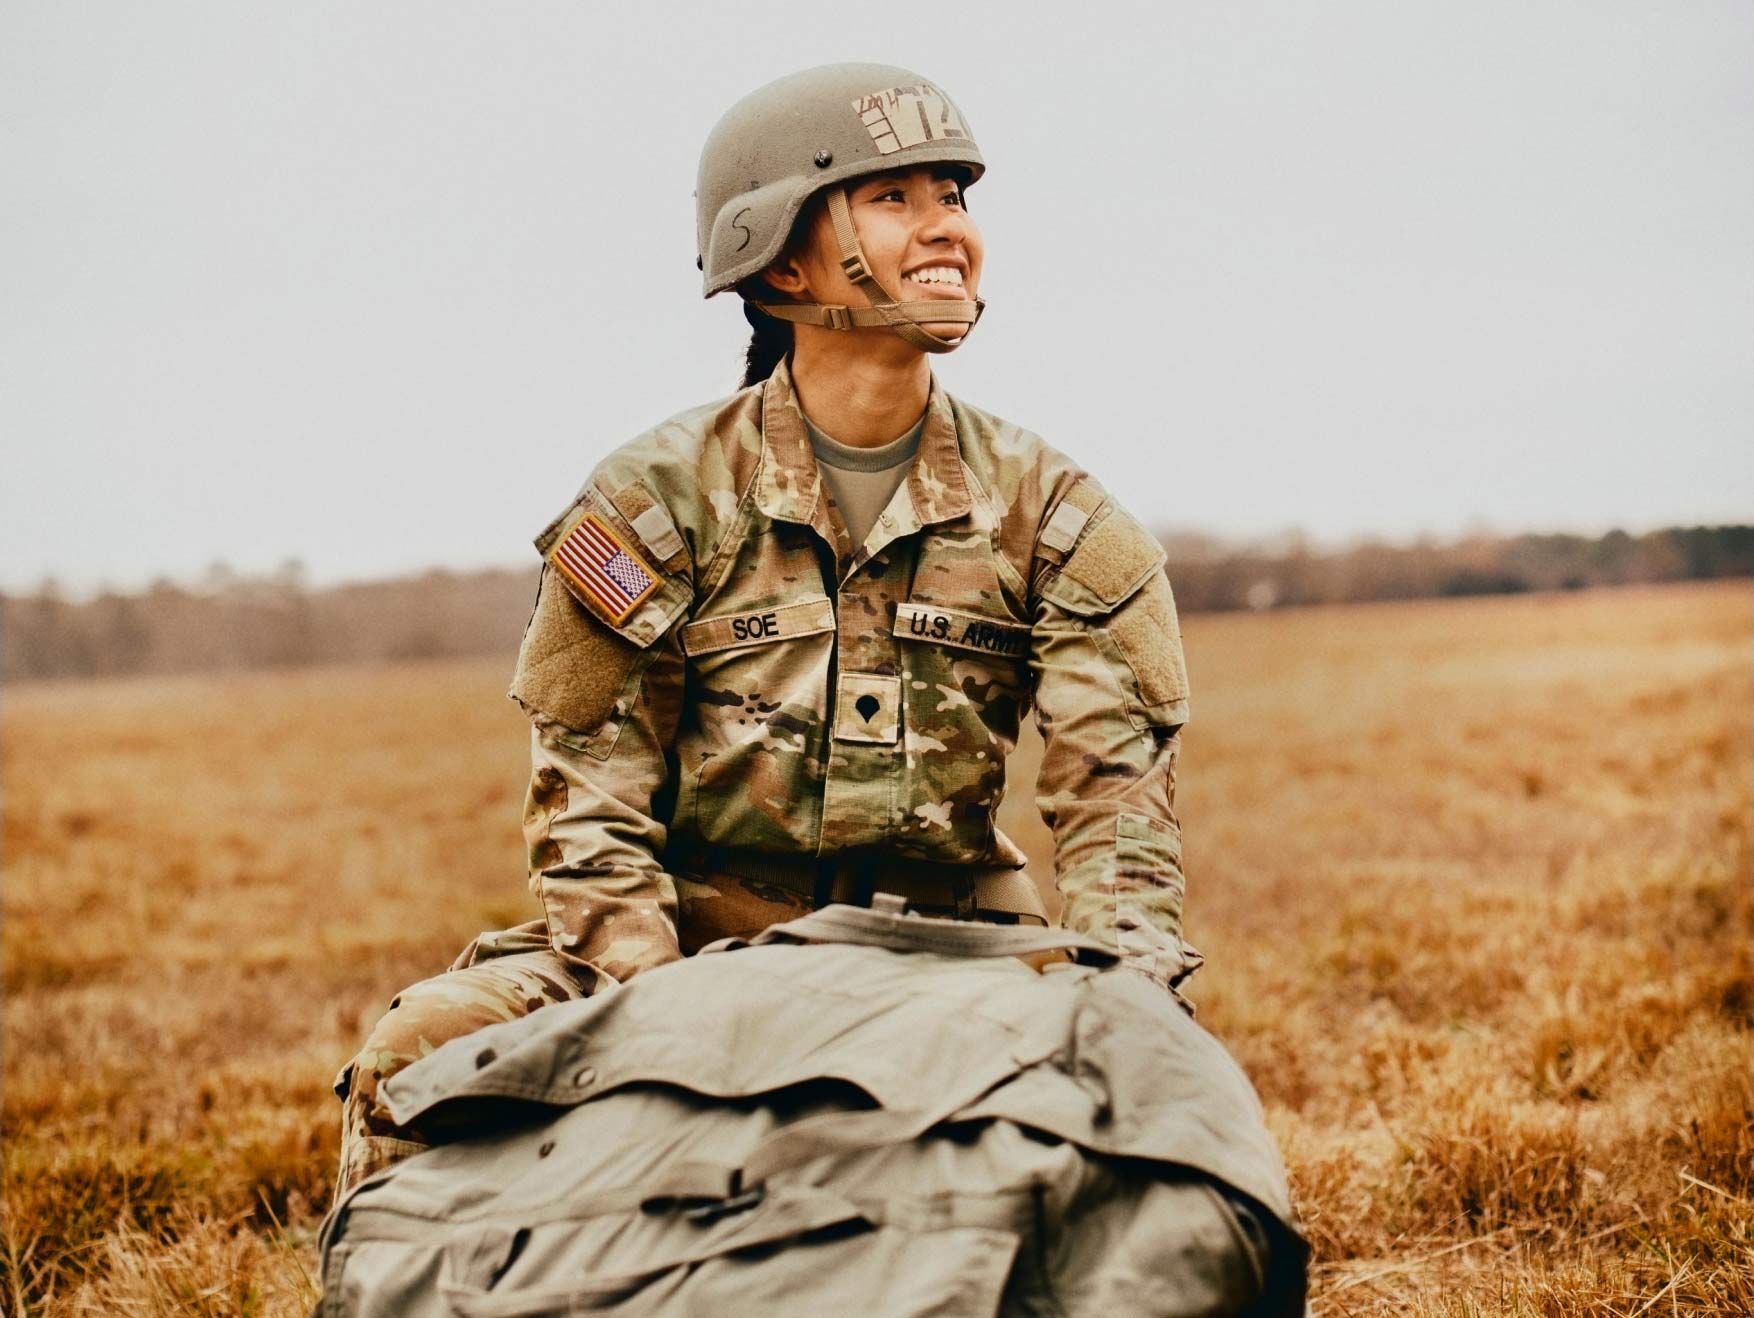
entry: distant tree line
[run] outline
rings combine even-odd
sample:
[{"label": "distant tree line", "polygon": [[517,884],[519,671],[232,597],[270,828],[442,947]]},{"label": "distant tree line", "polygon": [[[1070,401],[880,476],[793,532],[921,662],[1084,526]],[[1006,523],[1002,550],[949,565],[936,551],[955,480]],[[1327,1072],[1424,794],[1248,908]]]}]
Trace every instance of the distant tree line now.
[{"label": "distant tree line", "polygon": [[[432,571],[408,578],[319,589],[308,588],[297,563],[265,578],[243,578],[216,567],[198,588],[161,580],[140,594],[103,593],[87,601],[72,602],[50,582],[28,596],[0,596],[0,680],[77,678],[512,654],[534,603],[536,570]],[[1239,547],[1201,536],[1166,535],[1171,580],[1182,612],[1258,609],[1328,603],[1580,589],[1594,586],[1754,576],[1754,525],[1664,529],[1635,537],[1616,530],[1603,536],[1527,535],[1396,545],[1366,543],[1339,550],[1318,550],[1297,539],[1265,546]]]},{"label": "distant tree line", "polygon": [[1422,541],[1408,546],[1369,542],[1338,550],[1318,551],[1297,540],[1265,547],[1239,548],[1201,537],[1166,536],[1170,575],[1181,611],[1198,612],[1350,602],[1582,589],[1586,587],[1754,576],[1754,525],[1669,528],[1637,536],[1614,530],[1600,537],[1561,535],[1476,536],[1453,542]]},{"label": "distant tree line", "polygon": [[372,663],[508,653],[515,649],[536,597],[537,570],[433,571],[409,578],[320,589],[307,589],[299,572],[285,570],[267,579],[240,578],[217,568],[199,590],[161,581],[139,594],[102,593],[87,602],[70,602],[51,584],[29,596],[0,596],[0,680],[111,676],[300,666],[324,663]]}]

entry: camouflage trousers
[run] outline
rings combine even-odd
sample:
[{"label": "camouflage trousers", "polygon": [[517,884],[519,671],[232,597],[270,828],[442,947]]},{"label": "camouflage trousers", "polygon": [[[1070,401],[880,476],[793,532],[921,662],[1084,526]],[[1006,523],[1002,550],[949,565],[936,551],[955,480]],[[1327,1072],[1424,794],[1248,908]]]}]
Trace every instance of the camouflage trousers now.
[{"label": "camouflage trousers", "polygon": [[561,958],[549,948],[544,924],[538,923],[483,937],[470,945],[448,971],[407,988],[392,1000],[389,1012],[377,1022],[359,1053],[341,1069],[334,1087],[343,1104],[337,1198],[369,1176],[427,1147],[416,1132],[395,1125],[379,1100],[382,1082],[446,1042],[495,1023],[516,1019],[547,1005],[583,998],[588,992]]}]

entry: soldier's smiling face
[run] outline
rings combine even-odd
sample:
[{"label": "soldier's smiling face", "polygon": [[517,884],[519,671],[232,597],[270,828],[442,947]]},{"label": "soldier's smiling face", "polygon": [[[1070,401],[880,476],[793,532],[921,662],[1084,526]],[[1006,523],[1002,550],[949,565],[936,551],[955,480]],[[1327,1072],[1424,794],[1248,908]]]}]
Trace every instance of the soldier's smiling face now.
[{"label": "soldier's smiling face", "polygon": [[[985,248],[978,228],[962,204],[961,172],[937,165],[866,176],[849,184],[850,210],[865,258],[878,282],[900,301],[973,300],[977,293]],[[826,207],[818,202],[810,210],[808,243],[800,252],[780,258],[766,275],[770,283],[798,301],[864,307],[869,301],[841,269],[839,247]],[[960,339],[969,327],[957,322],[924,322],[927,331],[947,339]]]}]

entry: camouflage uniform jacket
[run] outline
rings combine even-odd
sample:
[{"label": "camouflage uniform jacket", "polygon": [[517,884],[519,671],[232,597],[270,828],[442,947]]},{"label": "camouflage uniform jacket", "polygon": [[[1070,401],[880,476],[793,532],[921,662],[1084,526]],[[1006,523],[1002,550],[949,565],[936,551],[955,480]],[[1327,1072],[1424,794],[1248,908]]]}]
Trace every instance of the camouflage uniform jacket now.
[{"label": "camouflage uniform jacket", "polygon": [[1125,962],[1172,986],[1199,963],[1180,940],[1183,879],[1172,786],[1188,687],[1162,547],[1075,465],[1035,436],[932,388],[917,459],[863,546],[850,544],[816,464],[784,364],[765,383],[670,420],[611,454],[536,544],[548,560],[510,694],[535,722],[534,771],[526,815],[532,886],[545,908],[551,946],[585,978],[619,980],[677,957],[677,884],[689,879],[670,859],[693,846],[816,858],[875,848],[887,855],[990,869],[1022,866],[1024,855],[994,824],[1020,719],[1032,706],[1046,745],[1037,801],[1054,834],[1063,925],[1113,945]]}]

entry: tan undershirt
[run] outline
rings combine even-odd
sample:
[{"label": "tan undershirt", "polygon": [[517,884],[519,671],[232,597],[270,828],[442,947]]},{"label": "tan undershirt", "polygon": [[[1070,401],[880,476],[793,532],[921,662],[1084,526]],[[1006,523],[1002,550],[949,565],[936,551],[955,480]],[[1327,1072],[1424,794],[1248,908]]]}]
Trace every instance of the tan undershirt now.
[{"label": "tan undershirt", "polygon": [[855,547],[863,544],[868,533],[901,484],[917,452],[925,420],[924,414],[904,435],[877,448],[858,448],[844,445],[821,431],[805,417],[805,423],[820,471],[833,494],[843,522]]}]

